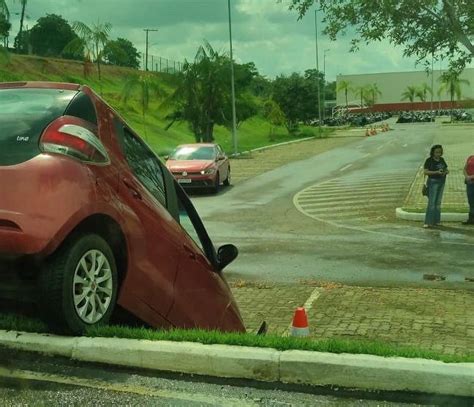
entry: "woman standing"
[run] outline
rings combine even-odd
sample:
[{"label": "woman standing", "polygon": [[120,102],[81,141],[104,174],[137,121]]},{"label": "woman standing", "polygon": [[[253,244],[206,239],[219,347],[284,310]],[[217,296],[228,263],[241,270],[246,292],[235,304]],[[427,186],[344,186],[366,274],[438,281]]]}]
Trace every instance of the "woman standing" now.
[{"label": "woman standing", "polygon": [[441,145],[433,145],[430,151],[430,157],[426,159],[424,166],[424,173],[428,178],[427,182],[428,190],[428,203],[425,218],[424,227],[429,228],[440,224],[441,216],[441,203],[447,174],[449,173],[447,164],[443,158],[443,149]]},{"label": "woman standing", "polygon": [[474,225],[474,155],[469,157],[468,156],[464,169],[464,174],[465,178],[466,188],[467,197],[469,205],[469,216],[467,221],[462,223],[468,225]]}]

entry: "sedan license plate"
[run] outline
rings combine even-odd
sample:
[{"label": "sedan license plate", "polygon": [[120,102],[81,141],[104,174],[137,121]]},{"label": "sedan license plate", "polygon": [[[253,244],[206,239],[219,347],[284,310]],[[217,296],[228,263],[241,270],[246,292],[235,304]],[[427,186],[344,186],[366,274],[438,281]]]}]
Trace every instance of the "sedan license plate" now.
[{"label": "sedan license plate", "polygon": [[183,179],[178,179],[178,183],[183,184],[188,184],[192,182],[192,180],[191,179],[181,178]]}]

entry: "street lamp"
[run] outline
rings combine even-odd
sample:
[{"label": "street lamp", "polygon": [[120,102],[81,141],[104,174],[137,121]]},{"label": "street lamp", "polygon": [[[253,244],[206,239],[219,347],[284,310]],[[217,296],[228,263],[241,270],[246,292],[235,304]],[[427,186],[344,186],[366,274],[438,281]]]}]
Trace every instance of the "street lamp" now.
[{"label": "street lamp", "polygon": [[326,96],[325,92],[326,74],[326,53],[330,51],[330,49],[325,49],[323,53],[323,108],[322,112],[323,122],[324,124],[325,118],[325,106]]},{"label": "street lamp", "polygon": [[230,56],[231,74],[231,89],[232,95],[231,93],[232,103],[232,137],[233,143],[234,155],[236,155],[238,150],[237,138],[236,121],[235,93],[234,65],[233,60],[232,30],[231,15],[231,11],[230,0],[228,0],[228,13],[229,35]]},{"label": "street lamp", "polygon": [[144,30],[146,33],[146,43],[145,60],[145,71],[148,71],[148,50],[149,46],[148,44],[149,34],[150,30],[151,32],[155,32],[159,30],[155,29],[144,29]]},{"label": "street lamp", "polygon": [[[314,11],[315,19],[315,40],[316,62],[316,67],[317,73],[319,76],[319,62],[318,41],[318,35],[317,14],[317,9],[316,7]],[[320,86],[319,79],[318,81],[318,89],[317,93],[318,97],[318,123],[319,133],[321,133],[321,105],[320,100],[321,102]]]}]

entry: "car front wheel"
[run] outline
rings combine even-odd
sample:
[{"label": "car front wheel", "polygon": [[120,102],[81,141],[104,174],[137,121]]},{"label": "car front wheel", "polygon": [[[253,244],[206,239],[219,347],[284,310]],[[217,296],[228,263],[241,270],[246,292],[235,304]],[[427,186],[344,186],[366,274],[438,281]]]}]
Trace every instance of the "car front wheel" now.
[{"label": "car front wheel", "polygon": [[231,184],[231,174],[230,167],[229,167],[227,175],[227,177],[224,181],[223,184],[226,186],[230,186]]},{"label": "car front wheel", "polygon": [[87,234],[75,238],[63,245],[45,265],[40,281],[41,291],[41,306],[44,319],[54,328],[76,334],[84,333],[87,328],[108,322],[115,306],[118,288],[117,268],[112,250],[103,238],[94,234]]}]

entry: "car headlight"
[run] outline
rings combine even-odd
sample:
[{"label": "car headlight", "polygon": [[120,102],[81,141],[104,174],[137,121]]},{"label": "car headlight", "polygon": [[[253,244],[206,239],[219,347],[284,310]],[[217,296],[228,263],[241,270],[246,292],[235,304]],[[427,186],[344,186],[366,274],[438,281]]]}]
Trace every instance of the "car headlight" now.
[{"label": "car headlight", "polygon": [[214,174],[216,170],[215,169],[211,167],[211,168],[206,169],[201,171],[200,173],[203,175],[209,175]]}]

